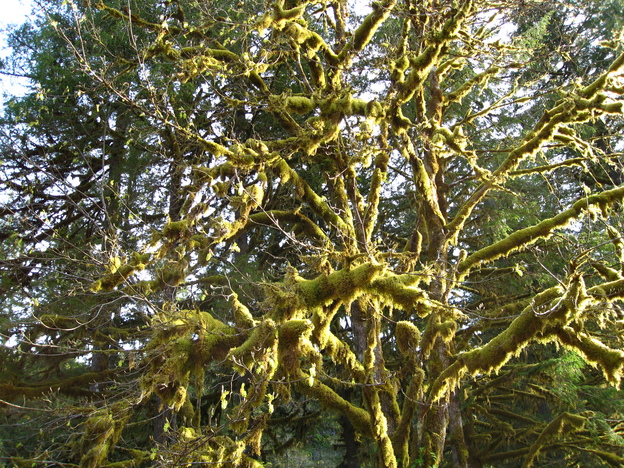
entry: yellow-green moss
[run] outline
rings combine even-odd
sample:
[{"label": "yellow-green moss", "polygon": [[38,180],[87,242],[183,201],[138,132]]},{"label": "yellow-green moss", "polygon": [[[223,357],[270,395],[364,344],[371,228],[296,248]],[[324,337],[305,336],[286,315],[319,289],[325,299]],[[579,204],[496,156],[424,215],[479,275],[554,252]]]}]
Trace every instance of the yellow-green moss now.
[{"label": "yellow-green moss", "polygon": [[379,264],[366,263],[355,268],[339,270],[328,275],[321,275],[313,280],[303,280],[298,283],[299,292],[306,306],[312,308],[326,304],[332,300],[339,298],[344,301],[348,300],[354,296],[357,292],[362,291],[368,287],[371,283],[383,270],[383,266]]},{"label": "yellow-green moss", "polygon": [[546,444],[561,437],[561,436],[575,431],[579,431],[583,429],[587,419],[582,416],[564,412],[548,424],[543,430],[537,439],[530,448],[528,453],[521,468],[531,468],[540,451]]},{"label": "yellow-green moss", "polygon": [[367,411],[352,404],[340,396],[333,390],[324,384],[319,379],[315,379],[312,386],[308,386],[309,375],[300,370],[294,377],[298,380],[297,387],[301,393],[314,397],[324,407],[337,412],[347,417],[358,432],[366,436],[372,436],[373,431],[371,417]]},{"label": "yellow-green moss", "polygon": [[415,287],[410,285],[410,283],[417,283],[420,278],[416,275],[406,275],[402,276],[392,275],[377,279],[371,285],[370,291],[377,295],[381,296],[385,302],[394,307],[410,312],[415,311],[422,317],[428,315],[431,310],[428,298],[425,292]]},{"label": "yellow-green moss", "polygon": [[253,329],[245,341],[237,347],[230,349],[229,358],[238,370],[243,374],[252,367],[254,361],[264,359],[264,354],[267,349],[272,349],[277,337],[277,329],[274,321],[270,319],[266,319],[259,324],[255,329]]},{"label": "yellow-green moss", "polygon": [[420,341],[420,331],[416,326],[409,322],[405,321],[399,321],[396,325],[396,330],[395,332],[397,344],[400,352],[405,355],[415,353]]},{"label": "yellow-green moss", "polygon": [[173,240],[179,239],[185,235],[188,230],[190,225],[188,220],[182,220],[178,221],[171,221],[165,224],[162,231],[162,235],[167,238]]},{"label": "yellow-green moss", "polygon": [[290,113],[305,114],[310,112],[314,109],[315,105],[313,100],[306,97],[300,96],[291,96],[285,98],[283,104],[286,111]]},{"label": "yellow-green moss", "polygon": [[475,252],[458,265],[458,271],[463,272],[477,265],[495,260],[528,246],[540,239],[548,237],[554,230],[565,227],[582,213],[592,206],[610,205],[624,198],[624,186],[581,199],[573,204],[571,208],[567,209],[556,216],[543,221],[533,226],[516,231],[503,240]]}]

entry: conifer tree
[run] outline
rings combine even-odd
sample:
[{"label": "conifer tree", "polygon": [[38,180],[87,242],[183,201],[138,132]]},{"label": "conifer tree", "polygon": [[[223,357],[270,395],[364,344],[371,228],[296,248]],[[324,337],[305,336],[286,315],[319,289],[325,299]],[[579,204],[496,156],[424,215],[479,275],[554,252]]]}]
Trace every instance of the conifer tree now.
[{"label": "conifer tree", "polygon": [[426,467],[538,466],[546,463],[575,466],[620,466],[624,464],[623,415],[621,400],[624,279],[622,129],[624,99],[623,6],[621,1],[521,1],[517,2],[377,0],[369,4],[343,1],[195,1],[47,0],[40,20],[13,32],[14,55],[4,70],[29,77],[33,92],[7,101],[2,122],[2,205],[0,216],[3,361],[0,388],[0,455],[7,466],[279,466],[297,445],[335,453],[335,466]]}]

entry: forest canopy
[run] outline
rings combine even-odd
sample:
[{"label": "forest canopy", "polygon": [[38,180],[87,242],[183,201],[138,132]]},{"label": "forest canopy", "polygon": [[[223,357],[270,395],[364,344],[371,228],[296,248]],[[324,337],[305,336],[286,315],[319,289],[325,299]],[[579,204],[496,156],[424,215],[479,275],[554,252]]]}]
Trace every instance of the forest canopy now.
[{"label": "forest canopy", "polygon": [[34,20],[9,31],[12,55],[0,64],[0,73],[26,79],[29,92],[5,98],[0,117],[0,416],[0,466],[73,467],[213,466],[451,467],[624,466],[624,235],[624,3],[620,0],[453,0],[300,1],[294,0],[39,0]]}]

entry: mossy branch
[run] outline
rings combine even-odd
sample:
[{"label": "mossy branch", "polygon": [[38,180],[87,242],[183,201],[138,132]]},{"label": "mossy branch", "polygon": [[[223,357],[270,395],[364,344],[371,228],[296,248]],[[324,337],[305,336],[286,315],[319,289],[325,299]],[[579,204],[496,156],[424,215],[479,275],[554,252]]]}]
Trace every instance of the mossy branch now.
[{"label": "mossy branch", "polygon": [[106,370],[106,371],[95,373],[88,373],[58,381],[35,384],[0,384],[0,399],[8,401],[13,401],[25,398],[39,398],[50,392],[59,392],[63,394],[75,396],[92,396],[93,392],[84,388],[92,384],[106,381],[115,376],[117,372],[114,370]]},{"label": "mossy branch", "polygon": [[432,44],[428,45],[420,55],[410,60],[410,72],[404,82],[400,83],[396,101],[397,105],[403,104],[409,101],[423,84],[428,77],[431,69],[439,58],[441,53],[452,40],[454,40],[466,17],[472,9],[473,5],[472,0],[463,0],[460,5],[451,18],[448,19],[437,34]]},{"label": "mossy branch", "polygon": [[560,436],[576,431],[582,430],[587,420],[585,417],[564,412],[548,424],[543,430],[531,447],[527,456],[521,468],[530,468],[533,464],[539,453],[544,447],[546,443]]},{"label": "mossy branch", "polygon": [[350,40],[340,53],[337,59],[339,63],[345,63],[358,53],[363,50],[370,41],[377,30],[388,17],[397,0],[383,0],[381,1],[376,1],[371,4],[373,10],[362,22],[355,31]]},{"label": "mossy branch", "polygon": [[303,235],[311,239],[319,240],[323,243],[329,242],[328,237],[321,228],[306,216],[297,211],[271,210],[253,214],[249,216],[249,222],[246,226],[245,230],[249,230],[256,225],[274,227],[280,229],[284,228],[279,223],[286,223],[293,226],[292,231],[297,235]]},{"label": "mossy branch", "polygon": [[309,308],[315,308],[326,304],[333,300],[339,299],[344,302],[354,298],[357,293],[365,291],[383,271],[384,267],[378,264],[367,263],[352,269],[343,269],[332,273],[328,275],[321,275],[315,279],[311,280],[303,280],[298,283],[298,289],[305,305]]},{"label": "mossy branch", "polygon": [[[536,339],[548,339],[547,335],[552,333],[551,326],[560,326],[571,319],[568,309],[574,304],[569,304],[568,299],[572,301],[577,295],[576,288],[571,284],[567,293],[562,295],[563,291],[558,287],[551,288],[537,295],[529,306],[502,332],[483,346],[459,355],[454,363],[445,369],[432,386],[430,392],[430,401],[436,401],[443,397],[448,390],[453,390],[466,372],[471,374],[497,372],[510,359],[523,349],[527,344]],[[546,307],[550,309],[543,315],[536,315],[536,311]],[[554,300],[555,305],[550,307]]]},{"label": "mossy branch", "polygon": [[528,246],[540,239],[549,237],[554,230],[563,228],[590,208],[596,206],[603,210],[624,198],[624,186],[584,198],[576,202],[568,209],[554,217],[543,221],[534,226],[519,230],[502,240],[480,250],[469,256],[457,266],[460,273],[465,273],[474,267],[497,259]]},{"label": "mossy branch", "polygon": [[309,205],[311,209],[331,226],[338,230],[341,234],[354,239],[353,229],[329,206],[325,200],[321,197],[289,166],[288,162],[280,157],[274,166],[283,184],[284,183],[291,183],[295,188],[303,200]]},{"label": "mossy branch", "polygon": [[605,377],[612,384],[619,388],[621,381],[624,376],[624,353],[620,350],[610,348],[587,334],[582,332],[577,332],[569,327],[565,327],[555,331],[556,336],[561,344],[577,352],[590,364],[602,370]]},{"label": "mossy branch", "polygon": [[300,392],[307,396],[313,397],[325,407],[347,417],[356,430],[361,434],[367,437],[372,437],[373,433],[372,421],[371,417],[367,411],[352,404],[340,396],[333,390],[329,387],[321,382],[318,378],[314,379],[312,386],[308,385],[311,377],[299,369],[297,375],[294,376],[298,381],[297,387]]},{"label": "mossy branch", "polygon": [[573,158],[557,163],[539,166],[520,170],[511,171],[509,176],[516,177],[531,174],[542,174],[547,172],[551,172],[559,168],[563,167],[567,167],[578,166],[584,168],[586,167],[587,158],[580,157],[582,158]]},{"label": "mossy branch", "polygon": [[424,291],[414,286],[421,279],[416,275],[389,275],[384,277],[377,279],[371,284],[370,291],[374,294],[381,296],[382,299],[394,307],[410,312],[414,311],[421,317],[427,316],[435,306]]},{"label": "mossy branch", "polygon": [[459,102],[474,88],[487,82],[490,77],[500,73],[501,68],[497,66],[492,66],[483,72],[476,75],[474,77],[467,81],[456,90],[450,93],[444,97],[444,101],[445,105],[455,102]]}]

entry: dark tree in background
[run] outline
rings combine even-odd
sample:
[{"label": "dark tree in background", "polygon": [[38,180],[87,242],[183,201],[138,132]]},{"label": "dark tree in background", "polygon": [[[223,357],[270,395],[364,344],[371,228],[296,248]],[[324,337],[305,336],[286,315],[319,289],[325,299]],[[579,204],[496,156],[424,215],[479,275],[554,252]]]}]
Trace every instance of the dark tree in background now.
[{"label": "dark tree in background", "polygon": [[622,236],[624,70],[622,1],[440,1],[380,0],[367,4],[346,1],[40,0],[38,19],[11,31],[12,53],[1,72],[27,78],[30,91],[6,100],[0,123],[0,291],[3,306],[0,310],[0,459],[4,466],[128,467],[149,466],[326,466],[435,467],[624,466],[624,404],[619,390],[624,374],[624,240]]}]

